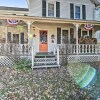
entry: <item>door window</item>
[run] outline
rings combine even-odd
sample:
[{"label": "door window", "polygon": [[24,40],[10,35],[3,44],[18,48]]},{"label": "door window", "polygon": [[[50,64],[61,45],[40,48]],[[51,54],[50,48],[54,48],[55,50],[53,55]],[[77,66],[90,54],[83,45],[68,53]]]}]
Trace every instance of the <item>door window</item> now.
[{"label": "door window", "polygon": [[47,32],[44,31],[40,33],[40,42],[43,43],[47,43]]}]

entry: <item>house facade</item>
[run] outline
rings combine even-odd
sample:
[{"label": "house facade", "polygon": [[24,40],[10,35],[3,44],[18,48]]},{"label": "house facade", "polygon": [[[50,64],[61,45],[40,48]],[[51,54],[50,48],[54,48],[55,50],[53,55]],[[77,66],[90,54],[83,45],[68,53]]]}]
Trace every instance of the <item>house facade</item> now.
[{"label": "house facade", "polygon": [[[72,44],[79,44],[79,40],[81,37],[85,38],[83,37],[95,38],[95,32],[100,29],[99,22],[95,21],[95,4],[89,0],[80,0],[82,1],[74,0],[38,0],[35,3],[34,0],[28,0],[29,8],[29,16],[35,16],[43,21],[34,21],[32,25],[36,28],[34,34],[35,32],[36,38],[36,42],[38,46],[37,46],[36,50],[38,50],[38,52],[51,52],[53,49],[55,45]],[[47,41],[45,42],[48,44],[40,44],[43,42],[41,42],[42,40],[41,39],[43,31],[46,33],[46,37],[45,37]],[[88,27],[91,27],[91,29],[88,29]],[[44,49],[46,50],[41,50]]]},{"label": "house facade", "polygon": [[[100,44],[97,43],[97,38],[96,40],[95,35],[96,31],[100,30],[100,22],[96,20],[95,19],[95,8],[96,8],[94,3],[93,0],[80,0],[82,1],[76,0],[36,0],[38,1],[31,0],[27,0],[29,11],[26,9],[15,10],[15,8],[13,8],[14,10],[9,9],[5,9],[5,13],[1,13],[3,12],[2,8],[0,11],[1,15],[0,16],[1,24],[0,28],[2,29],[1,34],[1,48],[3,47],[4,49],[4,45],[6,45],[8,49],[6,50],[12,52],[13,54],[13,49],[8,45],[16,46],[18,51],[22,56],[30,55],[32,54],[32,59],[34,59],[33,55],[34,56],[38,53],[52,53],[56,55],[57,54],[57,62],[58,66],[61,61],[59,54],[60,56],[65,55],[64,59],[66,59],[66,55],[70,55],[68,57],[68,61],[71,62],[75,62],[79,61],[82,62],[99,61],[100,59]],[[39,58],[36,60],[39,61]]]}]

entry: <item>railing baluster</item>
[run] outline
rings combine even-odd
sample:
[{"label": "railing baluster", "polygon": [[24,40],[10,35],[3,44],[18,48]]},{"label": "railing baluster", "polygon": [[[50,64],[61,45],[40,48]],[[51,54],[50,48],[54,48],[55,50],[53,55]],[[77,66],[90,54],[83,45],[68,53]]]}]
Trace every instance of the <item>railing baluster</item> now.
[{"label": "railing baluster", "polygon": [[87,53],[87,43],[85,46],[85,53]]}]

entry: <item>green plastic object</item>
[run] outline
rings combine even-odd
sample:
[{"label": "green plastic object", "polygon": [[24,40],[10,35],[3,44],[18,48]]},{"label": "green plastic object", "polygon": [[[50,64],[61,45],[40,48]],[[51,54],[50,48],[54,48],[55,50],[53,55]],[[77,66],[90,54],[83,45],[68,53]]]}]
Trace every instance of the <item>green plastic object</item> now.
[{"label": "green plastic object", "polygon": [[93,68],[91,66],[85,77],[83,77],[85,78],[81,80],[78,84],[81,88],[83,88],[87,86],[88,84],[89,86],[89,84],[92,80],[96,74],[96,70]]},{"label": "green plastic object", "polygon": [[88,86],[93,79],[96,74],[96,69],[92,67],[88,64],[84,63],[72,63],[68,64],[68,67],[69,73],[75,81],[77,85],[78,84],[80,87],[80,88],[84,88],[84,87]]}]

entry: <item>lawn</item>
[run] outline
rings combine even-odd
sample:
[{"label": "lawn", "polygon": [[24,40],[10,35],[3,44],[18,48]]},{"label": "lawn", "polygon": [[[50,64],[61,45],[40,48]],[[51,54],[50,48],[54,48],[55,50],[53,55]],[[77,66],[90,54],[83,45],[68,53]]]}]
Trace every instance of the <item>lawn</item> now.
[{"label": "lawn", "polygon": [[82,91],[75,83],[72,77],[70,76],[66,66],[62,66],[59,70],[59,68],[39,69],[29,70],[16,70],[15,68],[1,67],[0,68],[0,100],[75,100],[75,98],[78,98],[80,100],[88,100],[89,97],[88,92],[89,91]]}]

